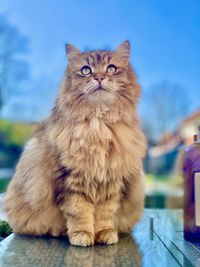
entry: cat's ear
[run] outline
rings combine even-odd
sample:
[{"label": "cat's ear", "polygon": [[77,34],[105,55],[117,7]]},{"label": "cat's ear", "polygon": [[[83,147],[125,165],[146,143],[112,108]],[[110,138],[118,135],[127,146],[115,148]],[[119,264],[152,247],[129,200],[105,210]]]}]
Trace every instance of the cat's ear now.
[{"label": "cat's ear", "polygon": [[127,39],[126,41],[122,42],[117,48],[115,51],[115,52],[117,55],[118,56],[122,59],[128,61],[129,61],[130,57],[130,43]]},{"label": "cat's ear", "polygon": [[70,44],[66,44],[65,46],[67,58],[68,60],[69,61],[76,57],[80,54],[80,52],[74,45]]}]

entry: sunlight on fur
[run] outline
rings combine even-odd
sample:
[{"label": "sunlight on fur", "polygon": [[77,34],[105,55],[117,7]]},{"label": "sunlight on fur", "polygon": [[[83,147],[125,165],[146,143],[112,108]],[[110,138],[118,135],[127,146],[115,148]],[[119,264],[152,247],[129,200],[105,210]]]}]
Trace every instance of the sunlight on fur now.
[{"label": "sunlight on fur", "polygon": [[118,242],[118,232],[129,232],[139,220],[142,214],[144,205],[144,181],[142,163],[146,149],[146,141],[141,129],[136,110],[140,92],[140,88],[137,82],[136,76],[129,62],[130,52],[130,43],[126,40],[114,51],[91,51],[82,53],[71,44],[66,45],[66,51],[68,62],[59,96],[49,117],[41,123],[31,139],[27,142],[5,196],[4,205],[8,218],[9,223],[15,232],[33,235],[40,235],[49,234],[53,236],[68,235],[71,244],[81,246],[89,246],[95,243],[112,244]]}]

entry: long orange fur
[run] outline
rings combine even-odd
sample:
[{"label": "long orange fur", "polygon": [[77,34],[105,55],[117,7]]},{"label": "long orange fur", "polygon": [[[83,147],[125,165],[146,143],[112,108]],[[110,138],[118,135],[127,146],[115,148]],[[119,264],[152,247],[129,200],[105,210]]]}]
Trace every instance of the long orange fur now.
[{"label": "long orange fur", "polygon": [[[72,45],[67,45],[68,64],[64,77],[59,96],[49,117],[42,122],[25,147],[18,164],[13,178],[9,185],[4,202],[4,206],[11,226],[15,232],[36,235],[50,234],[56,236],[67,234],[72,245],[88,246],[97,243],[111,244],[118,242],[118,232],[130,232],[131,228],[137,223],[141,216],[144,204],[144,180],[142,168],[142,162],[146,148],[145,138],[141,130],[136,110],[140,92],[136,77],[129,62],[130,52],[129,42],[125,41],[114,51],[93,51],[82,53]],[[89,66],[92,72],[85,76],[80,72],[83,66]],[[116,67],[116,73],[111,73],[107,71],[109,65]]]}]

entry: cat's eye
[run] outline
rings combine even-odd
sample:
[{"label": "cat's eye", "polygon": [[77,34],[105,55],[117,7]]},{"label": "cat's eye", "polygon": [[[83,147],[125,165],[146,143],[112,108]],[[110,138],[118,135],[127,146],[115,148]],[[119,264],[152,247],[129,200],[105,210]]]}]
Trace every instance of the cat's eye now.
[{"label": "cat's eye", "polygon": [[112,64],[108,65],[108,66],[106,70],[107,72],[111,74],[111,73],[115,73],[117,71],[117,67],[115,65]]},{"label": "cat's eye", "polygon": [[92,71],[90,67],[88,66],[83,66],[81,69],[81,73],[84,75],[88,75],[92,73]]}]

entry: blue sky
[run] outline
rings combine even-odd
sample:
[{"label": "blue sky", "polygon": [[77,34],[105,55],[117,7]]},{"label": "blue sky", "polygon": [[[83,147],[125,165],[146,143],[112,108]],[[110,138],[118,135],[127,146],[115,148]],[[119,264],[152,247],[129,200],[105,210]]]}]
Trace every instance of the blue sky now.
[{"label": "blue sky", "polygon": [[[43,97],[47,96],[46,104],[40,114],[46,114],[52,104],[52,100],[55,95],[56,87],[61,80],[66,62],[64,47],[65,43],[69,42],[74,44],[81,49],[90,48],[95,49],[108,47],[114,49],[122,40],[130,39],[132,46],[131,61],[138,75],[139,79],[144,91],[153,85],[165,80],[183,85],[188,91],[192,99],[191,106],[191,110],[200,106],[198,95],[200,80],[200,0],[194,0],[189,1],[183,0],[170,0],[166,1],[160,0],[142,0],[138,1],[132,0],[109,0],[94,1],[86,0],[82,1],[50,0],[1,0],[0,5],[0,13],[5,15],[10,22],[18,27],[20,31],[30,39],[30,51],[28,57],[30,64],[33,78],[41,80],[43,76],[48,82],[44,84],[45,88]],[[34,93],[37,94],[37,89]]]}]

